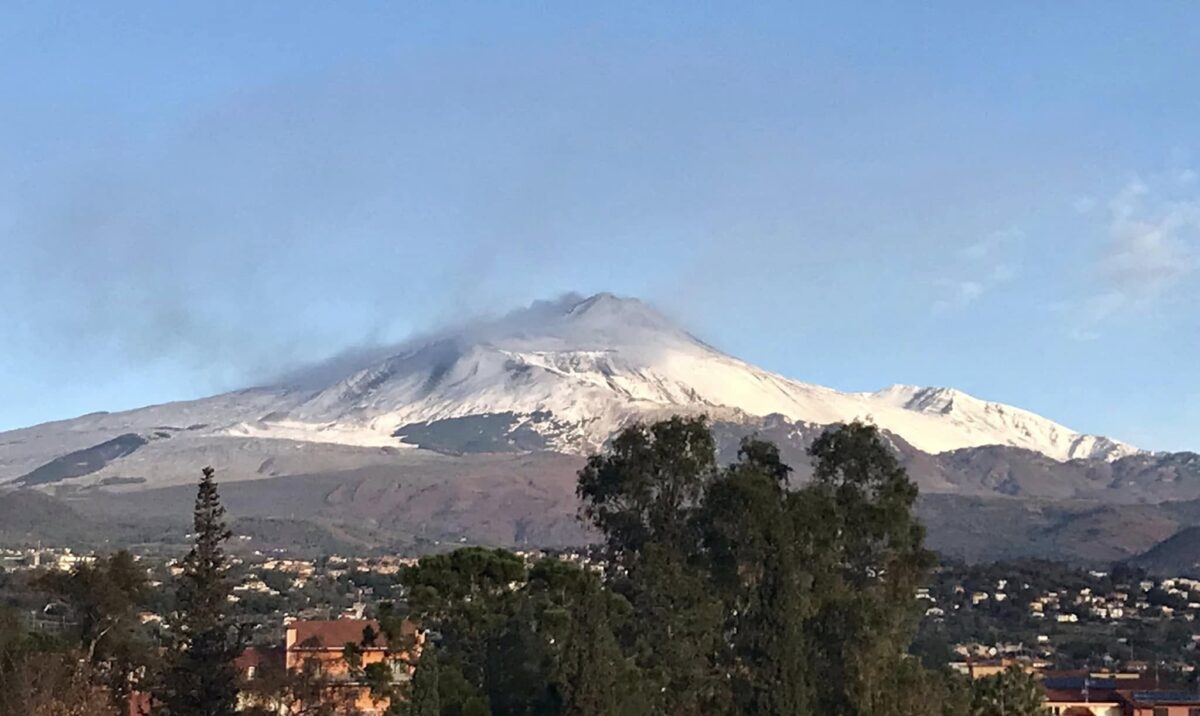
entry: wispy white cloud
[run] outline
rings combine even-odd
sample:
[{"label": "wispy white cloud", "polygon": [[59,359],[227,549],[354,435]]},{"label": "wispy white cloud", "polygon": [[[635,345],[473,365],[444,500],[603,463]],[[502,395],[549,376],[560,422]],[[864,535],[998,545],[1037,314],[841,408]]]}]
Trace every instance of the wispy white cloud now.
[{"label": "wispy white cloud", "polygon": [[1020,229],[1010,228],[995,231],[963,248],[959,253],[963,258],[973,261],[981,261],[992,258],[1009,248],[1013,243],[1024,238],[1024,234]]},{"label": "wispy white cloud", "polygon": [[1101,337],[1100,326],[1111,316],[1126,308],[1129,303],[1128,297],[1120,291],[1108,291],[1093,295],[1078,303],[1068,304],[1059,307],[1061,311],[1066,312],[1074,318],[1074,323],[1069,332],[1070,337],[1083,341],[1095,340]]},{"label": "wispy white cloud", "polygon": [[1095,197],[1087,195],[1079,195],[1072,202],[1072,207],[1077,213],[1084,214],[1089,213],[1095,209],[1098,203]]},{"label": "wispy white cloud", "polygon": [[963,310],[975,303],[994,287],[1012,280],[1019,274],[1017,266],[1009,259],[1013,245],[1025,238],[1021,229],[1007,228],[991,233],[966,245],[957,252],[957,260],[952,267],[953,272],[959,275],[955,278],[939,278],[933,282],[939,294],[932,306],[933,311],[940,314]]},{"label": "wispy white cloud", "polygon": [[984,294],[985,286],[978,281],[966,280],[958,281],[940,280],[935,283],[944,295],[934,303],[933,309],[937,313],[943,313],[967,308]]},{"label": "wispy white cloud", "polygon": [[1019,272],[1016,266],[1011,264],[997,264],[993,266],[989,275],[989,283],[994,285],[1008,282],[1016,278]]},{"label": "wispy white cloud", "polygon": [[1120,316],[1149,308],[1165,297],[1200,265],[1200,196],[1180,197],[1157,191],[1145,181],[1135,178],[1126,183],[1107,203],[1106,241],[1090,269],[1094,292],[1066,306],[1072,317],[1071,336],[1080,339],[1094,339],[1100,335],[1104,324]]}]

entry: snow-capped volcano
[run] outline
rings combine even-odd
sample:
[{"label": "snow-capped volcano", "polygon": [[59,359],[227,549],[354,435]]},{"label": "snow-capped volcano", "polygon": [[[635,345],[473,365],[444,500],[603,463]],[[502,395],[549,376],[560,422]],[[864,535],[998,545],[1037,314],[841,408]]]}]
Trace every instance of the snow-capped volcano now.
[{"label": "snow-capped volcano", "polygon": [[296,377],[291,389],[281,390],[278,408],[254,420],[241,420],[223,429],[233,435],[364,445],[397,445],[415,427],[482,416],[504,416],[510,425],[542,438],[546,447],[568,452],[592,451],[623,425],[638,418],[677,413],[706,413],[720,420],[779,414],[793,420],[823,425],[864,418],[899,436],[929,454],[985,445],[1004,445],[1030,449],[1059,460],[1078,458],[1112,459],[1138,451],[1130,445],[1106,438],[1081,434],[1032,413],[1005,405],[983,401],[952,389],[894,386],[872,393],[846,393],[785,378],[722,353],[684,331],[660,313],[638,300],[600,294],[585,299],[575,296],[536,304],[498,319],[434,337],[331,377],[327,369]]}]

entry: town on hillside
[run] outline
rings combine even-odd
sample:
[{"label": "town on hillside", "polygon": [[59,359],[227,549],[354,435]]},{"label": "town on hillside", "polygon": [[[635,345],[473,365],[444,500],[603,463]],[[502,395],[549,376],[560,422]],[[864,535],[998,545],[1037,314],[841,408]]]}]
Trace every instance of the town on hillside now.
[{"label": "town on hillside", "polygon": [[[1200,712],[1200,580],[1183,577],[1158,577],[1120,564],[1104,572],[1039,561],[973,565],[950,563],[937,567],[929,586],[917,588],[913,598],[922,616],[912,651],[929,666],[948,668],[976,680],[1016,669],[1036,676],[1042,685],[1044,704],[1054,716],[1195,715]],[[282,703],[271,691],[280,673],[307,673],[326,687],[296,696],[343,708],[349,705],[364,716],[388,714],[389,700],[374,697],[362,674],[363,665],[386,664],[397,683],[409,683],[426,636],[407,620],[402,623],[403,646],[389,645],[378,620],[380,604],[403,604],[407,596],[401,572],[420,563],[418,557],[341,555],[299,556],[279,548],[263,553],[245,541],[230,560],[234,579],[227,602],[242,623],[252,625],[252,639],[234,662],[244,688],[239,703],[244,710]],[[0,548],[0,597],[31,630],[50,634],[72,627],[69,606],[33,588],[40,574],[68,572],[97,560],[97,553],[40,545]],[[178,559],[151,553],[134,556],[153,594],[135,617],[152,632],[164,629],[169,604],[164,586],[182,570]],[[526,567],[550,558],[602,573],[608,565],[598,550],[515,551]],[[130,714],[147,708],[147,694],[133,692]]]}]

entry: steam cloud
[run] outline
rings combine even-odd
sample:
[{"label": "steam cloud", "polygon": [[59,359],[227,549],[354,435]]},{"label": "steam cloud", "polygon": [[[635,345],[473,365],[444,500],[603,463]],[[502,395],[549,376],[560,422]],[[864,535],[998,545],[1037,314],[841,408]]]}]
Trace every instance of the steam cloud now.
[{"label": "steam cloud", "polygon": [[[434,55],[372,73],[351,71],[234,94],[185,115],[187,121],[148,137],[103,121],[45,157],[39,174],[0,184],[0,238],[20,250],[8,250],[0,296],[15,306],[35,299],[37,314],[0,330],[0,339],[30,355],[69,356],[72,370],[83,376],[111,368],[168,365],[202,376],[197,392],[258,383],[316,359],[390,344],[415,331],[567,291],[615,290],[652,299],[661,291],[697,295],[690,273],[698,266],[724,266],[713,255],[726,240],[718,225],[727,219],[747,235],[747,198],[728,191],[740,181],[732,172],[701,171],[698,164],[732,167],[736,145],[697,156],[694,147],[738,140],[737,117],[714,109],[738,103],[716,91],[696,103],[712,72],[666,64],[654,72],[601,65],[584,58],[555,77],[545,75],[546,58],[502,56],[449,61]],[[676,83],[672,97],[656,93],[667,77]],[[679,258],[676,267],[659,263],[672,250]],[[689,219],[705,225],[704,233],[690,231]]]}]

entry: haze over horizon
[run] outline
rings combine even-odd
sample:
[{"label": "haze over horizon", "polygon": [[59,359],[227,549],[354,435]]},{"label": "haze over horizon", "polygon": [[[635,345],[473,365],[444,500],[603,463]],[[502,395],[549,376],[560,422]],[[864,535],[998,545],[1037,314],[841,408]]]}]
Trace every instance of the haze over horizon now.
[{"label": "haze over horizon", "polygon": [[722,351],[800,381],[860,392],[896,383],[945,386],[1036,412],[1077,430],[1120,438],[1147,449],[1200,449],[1200,284],[1195,280],[1200,237],[1200,88],[1193,80],[1200,48],[1191,38],[1200,7],[1051,6],[965,8],[949,3],[832,9],[768,3],[732,16],[686,5],[518,8],[481,4],[369,5],[357,13],[303,5],[106,8],[17,3],[0,10],[0,40],[12,60],[0,65],[0,256],[0,431],[99,410],[117,410],[238,388],[353,347],[375,345],[559,295],[606,290],[646,300]]}]

